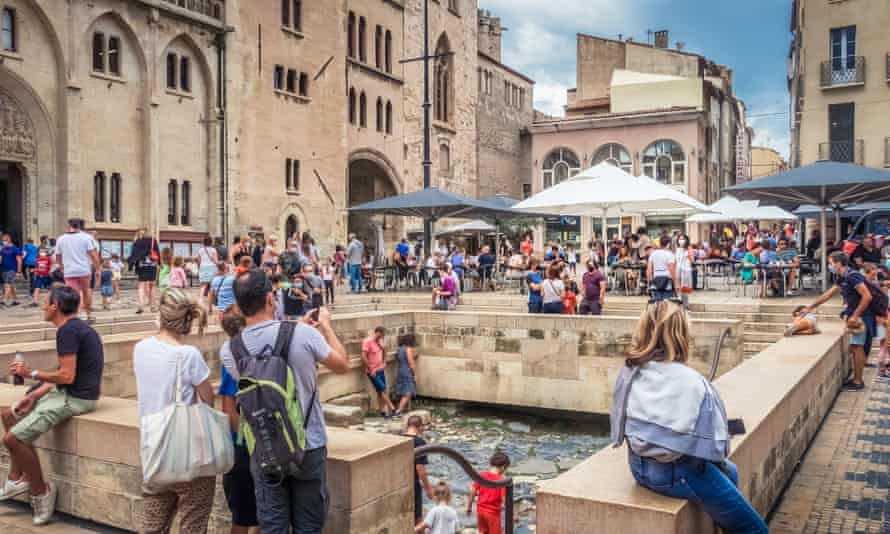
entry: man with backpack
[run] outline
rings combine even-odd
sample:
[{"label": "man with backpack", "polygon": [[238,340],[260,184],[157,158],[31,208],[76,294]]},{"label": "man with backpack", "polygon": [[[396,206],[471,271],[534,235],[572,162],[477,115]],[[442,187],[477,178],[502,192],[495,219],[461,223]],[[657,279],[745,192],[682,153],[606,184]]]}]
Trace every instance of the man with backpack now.
[{"label": "man with backpack", "polygon": [[851,267],[849,258],[841,251],[836,251],[829,256],[828,270],[836,276],[836,285],[829,289],[811,305],[803,310],[803,314],[811,312],[840,292],[843,298],[845,308],[841,316],[846,318],[848,329],[854,333],[851,337],[850,344],[853,355],[853,363],[854,371],[853,378],[844,384],[844,390],[859,391],[864,390],[863,372],[877,328],[876,316],[886,316],[888,305],[887,295],[878,287],[867,281],[863,275]]},{"label": "man with backpack", "polygon": [[241,421],[239,433],[250,453],[252,474],[256,488],[257,518],[263,534],[287,534],[293,529],[294,534],[320,534],[323,530],[328,502],[326,483],[326,435],[324,419],[318,394],[317,363],[322,364],[336,374],[345,374],[349,369],[346,351],[334,332],[327,309],[323,308],[300,323],[274,321],[273,317],[277,305],[270,279],[261,270],[253,269],[237,277],[234,286],[235,301],[245,317],[246,325],[240,334],[223,345],[220,358],[226,370],[238,383],[236,401]]}]

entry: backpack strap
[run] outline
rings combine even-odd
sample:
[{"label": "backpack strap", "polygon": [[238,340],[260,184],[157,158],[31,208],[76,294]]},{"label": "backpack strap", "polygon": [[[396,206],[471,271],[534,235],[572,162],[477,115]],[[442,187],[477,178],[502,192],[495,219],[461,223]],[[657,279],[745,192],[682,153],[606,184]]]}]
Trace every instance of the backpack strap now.
[{"label": "backpack strap", "polygon": [[243,341],[242,334],[240,332],[230,340],[230,348],[231,352],[236,364],[242,359],[246,357],[250,357],[251,355],[247,349]]},{"label": "backpack strap", "polygon": [[[273,350],[273,354],[286,360],[296,327],[295,323],[288,321],[281,321],[275,345]],[[303,422],[303,426],[304,430],[308,427],[308,423],[312,414],[318,390],[316,386],[310,398]]]}]

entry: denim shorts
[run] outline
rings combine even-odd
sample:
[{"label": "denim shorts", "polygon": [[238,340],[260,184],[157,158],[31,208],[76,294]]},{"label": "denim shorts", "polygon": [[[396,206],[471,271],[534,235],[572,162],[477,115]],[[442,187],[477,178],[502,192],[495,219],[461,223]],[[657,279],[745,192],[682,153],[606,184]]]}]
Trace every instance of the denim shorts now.
[{"label": "denim shorts", "polygon": [[290,531],[294,534],[319,534],[323,531],[329,503],[329,498],[326,482],[326,462],[327,452],[325,447],[307,450],[301,466],[301,474],[282,480],[267,481],[258,471],[255,465],[251,465],[254,480],[257,508],[257,514],[260,530],[264,533],[284,533]]},{"label": "denim shorts", "polygon": [[39,276],[35,277],[33,284],[34,289],[48,289],[52,286],[53,281],[52,277],[47,275],[48,276]]},{"label": "denim shorts", "polygon": [[384,370],[380,370],[373,374],[374,375],[369,374],[367,375],[374,388],[376,392],[380,393],[384,393],[386,390],[386,376]]},{"label": "denim shorts", "polygon": [[11,285],[14,284],[17,275],[17,271],[13,270],[7,271],[2,271],[2,283]]}]

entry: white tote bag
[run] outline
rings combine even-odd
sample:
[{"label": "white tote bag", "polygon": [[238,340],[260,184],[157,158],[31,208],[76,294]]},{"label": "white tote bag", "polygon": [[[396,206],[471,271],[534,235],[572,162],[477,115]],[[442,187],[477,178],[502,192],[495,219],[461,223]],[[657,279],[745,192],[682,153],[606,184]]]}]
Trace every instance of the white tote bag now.
[{"label": "white tote bag", "polygon": [[176,366],[176,382],[173,403],[159,412],[141,417],[141,455],[144,485],[148,490],[163,488],[173,484],[191,481],[197,478],[226,474],[234,466],[234,450],[229,419],[227,415],[198,400],[189,406],[182,402],[182,356],[178,355]]}]

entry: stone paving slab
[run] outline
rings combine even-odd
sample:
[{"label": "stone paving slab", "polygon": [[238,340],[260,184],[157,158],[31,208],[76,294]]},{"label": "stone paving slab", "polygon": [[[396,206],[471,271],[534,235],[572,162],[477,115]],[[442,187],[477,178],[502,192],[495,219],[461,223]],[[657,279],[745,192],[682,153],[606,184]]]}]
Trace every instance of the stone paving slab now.
[{"label": "stone paving slab", "polygon": [[80,520],[58,513],[54,515],[52,522],[44,526],[37,527],[32,524],[31,508],[26,504],[17,502],[0,503],[0,531],[11,534],[123,534],[125,531]]},{"label": "stone paving slab", "polygon": [[867,388],[861,392],[841,392],[774,513],[770,522],[770,533],[775,534],[835,534],[890,533],[890,416],[890,381],[877,380],[875,368],[867,368],[865,377]]}]

